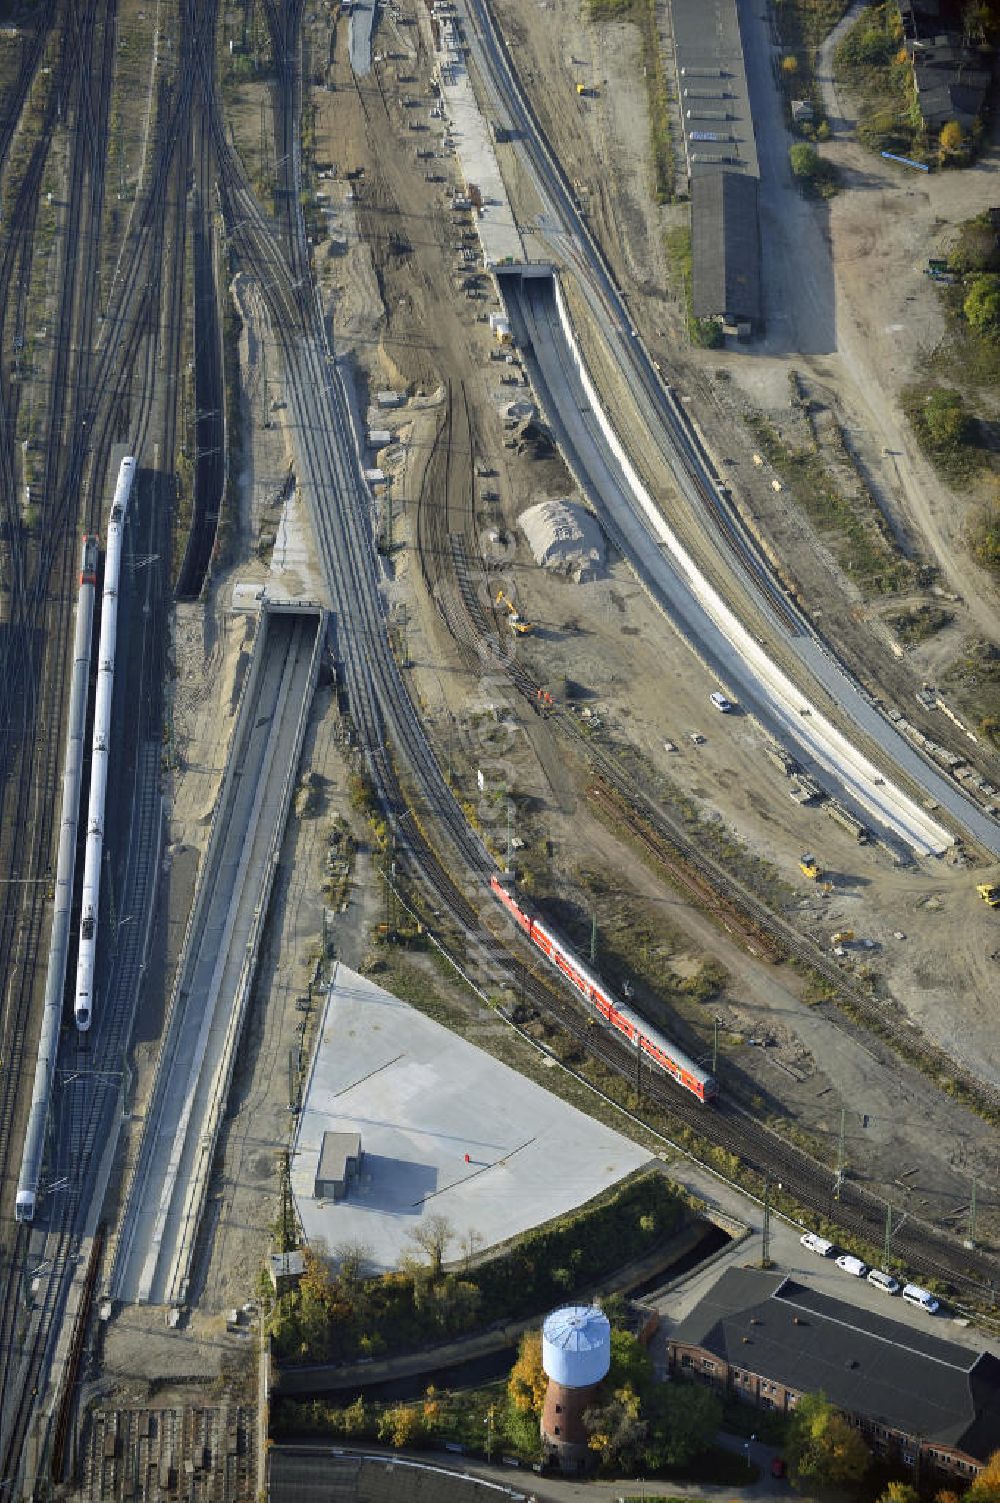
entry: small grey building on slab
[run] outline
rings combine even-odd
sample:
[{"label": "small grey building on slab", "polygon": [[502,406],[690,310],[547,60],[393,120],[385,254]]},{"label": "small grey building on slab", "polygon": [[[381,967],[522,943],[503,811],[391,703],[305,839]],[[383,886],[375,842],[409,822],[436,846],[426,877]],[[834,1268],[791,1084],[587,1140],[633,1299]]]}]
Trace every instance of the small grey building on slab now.
[{"label": "small grey building on slab", "polygon": [[314,1198],[339,1200],[345,1197],[350,1182],[357,1178],[361,1160],[361,1136],[357,1133],[326,1131],[323,1135],[320,1157],[314,1184]]}]

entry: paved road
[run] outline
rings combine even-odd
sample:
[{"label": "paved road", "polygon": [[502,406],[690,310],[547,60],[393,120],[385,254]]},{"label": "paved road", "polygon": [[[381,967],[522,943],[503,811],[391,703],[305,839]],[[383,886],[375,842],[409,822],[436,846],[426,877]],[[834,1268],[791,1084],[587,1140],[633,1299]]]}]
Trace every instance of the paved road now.
[{"label": "paved road", "polygon": [[319,616],[315,613],[267,614],[262,619],[261,634],[241,708],[175,984],[168,1029],[160,1055],[155,1092],[148,1110],[138,1170],[129,1195],[113,1287],[117,1298],[153,1303],[182,1302],[213,1147],[272,873],[275,845],[284,824],[297,755],[301,718],[311,696]]},{"label": "paved road", "polygon": [[[374,1448],[356,1452],[334,1445],[281,1444],[272,1449],[269,1496],[277,1503],[327,1503],[338,1470],[350,1476],[363,1456],[370,1467],[382,1463],[392,1471],[395,1496],[403,1503],[407,1497],[428,1497],[427,1485],[436,1475],[442,1478],[442,1496],[458,1500],[468,1493],[469,1500],[513,1498],[540,1503],[615,1503],[623,1497],[653,1497],[663,1495],[715,1503],[732,1503],[740,1497],[784,1503],[806,1496],[792,1493],[788,1483],[772,1480],[768,1470],[773,1448],[719,1435],[719,1442],[727,1448],[747,1455],[762,1469],[758,1482],[747,1488],[651,1481],[636,1477],[579,1481],[496,1465],[474,1458],[458,1458],[446,1452],[395,1453]],[[331,1466],[331,1452],[343,1458]]]}]

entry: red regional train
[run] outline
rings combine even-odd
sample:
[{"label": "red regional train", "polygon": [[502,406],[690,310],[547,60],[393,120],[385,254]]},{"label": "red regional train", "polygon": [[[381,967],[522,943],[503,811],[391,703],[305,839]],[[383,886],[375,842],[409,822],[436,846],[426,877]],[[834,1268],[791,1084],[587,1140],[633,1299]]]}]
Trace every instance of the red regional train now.
[{"label": "red regional train", "polygon": [[702,1102],[711,1102],[718,1094],[717,1081],[636,1012],[614,998],[602,982],[587,969],[571,949],[544,924],[521,908],[512,892],[494,874],[490,883],[493,893],[523,931],[561,973],[596,1009],[605,1020],[641,1049],[649,1059]]}]

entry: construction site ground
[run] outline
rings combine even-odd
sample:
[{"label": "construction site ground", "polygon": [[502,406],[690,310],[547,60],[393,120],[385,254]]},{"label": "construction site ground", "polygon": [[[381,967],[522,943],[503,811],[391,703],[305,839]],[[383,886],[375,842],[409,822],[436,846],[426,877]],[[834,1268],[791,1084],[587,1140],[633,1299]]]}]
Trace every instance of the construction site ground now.
[{"label": "construction site ground", "polygon": [[[938,1219],[960,1212],[968,1174],[996,1183],[995,1145],[986,1126],[805,1004],[800,975],[756,961],[637,861],[633,851],[587,811],[585,767],[493,664],[477,665],[474,644],[453,634],[459,612],[447,540],[456,535],[473,561],[487,551],[534,632],[512,646],[555,696],[573,679],[604,738],[634,744],[656,770],[799,892],[799,923],[824,943],[846,926],[874,947],[849,951],[845,967],[873,966],[896,1003],[970,1068],[1000,1084],[1000,1058],[993,1015],[998,921],[974,896],[975,873],[947,860],[898,871],[878,847],[859,848],[820,813],[796,807],[748,718],[717,715],[707,699],[716,684],[648,602],[621,560],[612,556],[606,578],[583,586],[536,570],[515,527],[519,512],[545,495],[571,495],[574,488],[559,459],[532,440],[508,450],[500,410],[515,395],[483,314],[496,305],[457,287],[452,159],[432,162],[443,183],[428,183],[404,123],[403,90],[430,98],[426,56],[378,65],[380,81],[350,77],[341,21],[329,77],[334,89],[314,91],[316,156],[338,171],[324,182],[326,235],[315,246],[315,266],[341,354],[350,358],[360,410],[386,386],[408,393],[407,405],[390,414],[394,520],[391,601],[416,702],[462,797],[475,803],[477,767],[518,795],[518,839],[547,854],[549,887],[586,903],[581,871],[597,869],[634,904],[635,924],[652,924],[678,977],[717,955],[730,973],[723,995],[706,1006],[688,1002],[678,1023],[707,1049],[714,1015],[722,1017],[727,1050],[772,1115],[792,1117],[806,1140],[830,1145],[844,1104],[871,1121],[851,1150],[877,1185],[912,1165],[912,1210]],[[315,812],[290,823],[255,1000],[241,1050],[204,1239],[196,1309],[182,1341],[157,1311],[118,1312],[107,1334],[107,1371],[113,1380],[140,1384],[149,1373],[213,1375],[243,1339],[226,1334],[225,1310],[252,1298],[277,1207],[278,1154],[289,1138],[288,1061],[305,1014],[297,1010],[323,945],[324,829],[337,812],[352,822],[360,845],[349,906],[328,931],[329,949],[357,967],[382,903],[363,828],[347,805],[347,771],[333,696],[320,693],[302,767],[320,778]],[[537,17],[503,0],[537,104],[545,81],[546,123],[573,179],[604,183],[592,218],[614,227],[605,244],[655,354],[677,371],[717,452],[750,453],[733,420],[744,390],[779,414],[787,397],[788,354],[697,354],[681,347],[683,321],[665,261],[663,231],[686,210],[653,206],[644,106],[636,81],[637,35],[627,24],[596,32],[581,22],[577,0],[555,0]],[[186,607],[176,626],[172,753],[175,760],[164,975],[175,958],[222,768],[246,649],[245,618],[229,614],[234,582],[262,586],[275,552],[291,546],[298,588],[322,594],[307,562],[308,526],[278,504],[289,478],[279,364],[262,310],[244,300],[244,372],[254,445],[235,571],[216,579],[206,607]],[[795,543],[790,561],[808,602],[827,612],[861,672],[910,709],[916,675],[872,634],[863,602],[843,611],[843,581],[809,527],[742,460],[737,475],[764,528]],[[141,1027],[135,1111],[141,1112],[161,1023],[155,1007]],[[573,58],[588,57],[601,89],[584,111],[575,95]],[[812,848],[830,879],[829,893],[800,877],[797,857]],[[246,105],[236,127],[249,139],[259,132],[259,111]],[[499,846],[506,835],[502,805],[485,800]],[[980,1236],[989,1238],[995,1208],[981,1191]],[[412,47],[417,28],[400,28],[390,51]],[[513,643],[502,611],[495,630],[502,653]],[[882,294],[858,274],[858,299]],[[348,186],[345,169],[365,171]],[[828,360],[821,377],[836,388]]]},{"label": "construction site ground", "polygon": [[[991,1007],[995,917],[976,898],[972,873],[945,860],[900,872],[878,847],[859,848],[820,813],[801,810],[788,798],[785,780],[764,758],[762,737],[750,720],[716,715],[707,698],[715,683],[648,604],[620,560],[612,559],[607,579],[583,586],[536,570],[514,525],[520,512],[542,496],[573,493],[559,459],[504,448],[491,330],[475,316],[485,308],[456,291],[452,276],[454,237],[444,198],[454,185],[448,157],[432,163],[447,182],[430,187],[397,149],[407,112],[396,86],[430,100],[421,58],[381,66],[380,82],[352,91],[334,71],[335,91],[319,99],[317,157],[365,171],[352,185],[361,243],[346,233],[352,256],[368,250],[385,317],[357,354],[369,391],[392,385],[412,393],[410,403],[385,421],[406,439],[395,475],[394,573],[406,623],[405,643],[412,688],[461,797],[476,803],[476,769],[504,763],[500,776],[529,811],[517,836],[548,851],[551,890],[571,889],[581,867],[599,863],[631,885],[647,883],[631,852],[588,816],[581,769],[544,720],[522,702],[495,668],[470,667],[468,642],[454,639],[454,598],[446,539],[459,533],[471,558],[487,553],[535,632],[511,642],[500,611],[496,633],[557,696],[567,676],[582,686],[605,735],[637,745],[655,767],[801,890],[801,924],[828,946],[833,932],[849,927],[872,947],[854,950],[847,967],[873,966],[920,1024],[989,1079],[1000,1081]],[[806,1132],[828,1133],[839,1116],[840,1093],[861,1111],[878,1094],[886,1174],[908,1156],[906,1138],[924,1155],[926,1095],[918,1076],[900,1093],[892,1067],[881,1077],[863,1043],[834,1043],[832,1027],[799,1004],[792,1024],[786,998],[802,995],[795,975],[770,971],[730,950],[727,1002],[734,1031],[751,1038],[767,1015],[770,1035],[784,1040],[788,1065],[808,1055],[807,1085],[788,1078],[771,1051],[744,1048],[740,1061],[767,1096],[790,1097]],[[580,120],[566,57],[583,55],[576,7],[556,4],[519,54],[533,75],[561,81],[546,94],[549,110],[566,84],[567,112]],[[676,943],[677,967],[727,948],[713,925],[670,894],[670,916],[683,936]],[[634,58],[627,27],[610,29],[619,41],[600,50],[609,86],[598,97],[621,100]],[[960,1112],[954,1120],[954,1163],[989,1154],[989,1133]],[[812,846],[832,879],[829,893],[802,880],[796,858]],[[451,393],[451,453],[447,463],[433,435],[448,428],[443,403]],[[626,120],[595,128],[603,145],[636,127]],[[817,1064],[837,1085],[820,1097],[808,1072]],[[961,1018],[952,992],[956,968],[964,979]],[[655,221],[640,244],[662,244],[658,210]],[[485,480],[473,473],[476,456],[494,473]],[[578,176],[595,177],[594,166],[580,155]],[[494,834],[501,847],[506,833],[498,806]],[[424,516],[435,505],[446,513],[431,528]],[[657,280],[656,261],[645,266],[646,280]],[[968,943],[954,939],[958,914]],[[338,297],[346,298],[346,278],[338,278]],[[650,879],[662,910],[664,890]],[[481,601],[495,591],[482,582]]]}]

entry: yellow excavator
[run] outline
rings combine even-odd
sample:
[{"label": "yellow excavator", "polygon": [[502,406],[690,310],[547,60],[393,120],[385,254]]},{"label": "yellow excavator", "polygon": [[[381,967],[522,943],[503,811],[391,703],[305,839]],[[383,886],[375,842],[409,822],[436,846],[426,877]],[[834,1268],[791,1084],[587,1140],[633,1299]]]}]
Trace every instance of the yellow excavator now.
[{"label": "yellow excavator", "polygon": [[977,884],[977,892],[983,901],[990,907],[994,909],[1000,907],[1000,887],[996,884],[983,883],[985,884]]},{"label": "yellow excavator", "polygon": [[504,592],[501,588],[496,596],[496,604],[505,606],[509,614],[509,622],[513,631],[519,634],[530,634],[534,629],[533,624],[526,621],[521,617],[515,605]]},{"label": "yellow excavator", "polygon": [[818,863],[814,855],[810,854],[803,854],[799,860],[799,864],[800,870],[805,877],[813,881],[818,881],[821,875],[821,871]]}]

